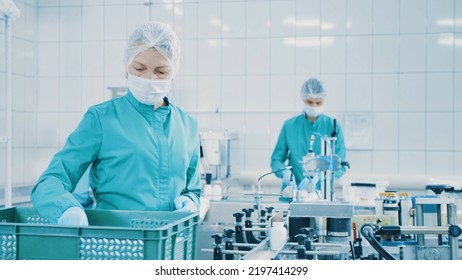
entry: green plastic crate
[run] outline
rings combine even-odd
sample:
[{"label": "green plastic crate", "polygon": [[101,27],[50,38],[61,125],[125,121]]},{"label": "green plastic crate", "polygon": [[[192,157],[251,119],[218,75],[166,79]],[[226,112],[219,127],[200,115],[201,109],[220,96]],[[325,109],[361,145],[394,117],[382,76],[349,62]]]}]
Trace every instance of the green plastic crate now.
[{"label": "green plastic crate", "polygon": [[66,260],[180,260],[195,260],[195,250],[199,217],[198,213],[155,211],[92,210],[86,210],[90,226],[84,227],[76,227],[51,224],[45,219],[39,216],[33,207],[13,207],[0,210],[0,259],[6,260],[19,259]]}]

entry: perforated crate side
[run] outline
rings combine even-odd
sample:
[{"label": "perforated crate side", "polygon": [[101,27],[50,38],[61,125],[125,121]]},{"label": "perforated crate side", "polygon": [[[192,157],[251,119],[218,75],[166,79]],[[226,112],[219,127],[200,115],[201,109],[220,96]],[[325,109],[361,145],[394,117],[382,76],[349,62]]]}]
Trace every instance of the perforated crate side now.
[{"label": "perforated crate side", "polygon": [[[49,221],[40,217],[33,208],[20,207],[0,210],[0,259],[71,259],[94,260],[111,260],[176,259],[180,260],[187,259],[195,259],[195,245],[199,215],[194,215],[163,212],[117,211],[106,211],[125,226],[101,226],[97,225],[86,227],[66,227],[49,225]],[[171,221],[172,217],[180,219]],[[148,218],[144,215],[155,215]],[[105,213],[103,209],[98,215]]]},{"label": "perforated crate side", "polygon": [[16,236],[13,234],[0,234],[0,260],[14,260],[17,258],[16,255],[16,247],[17,243],[16,240]]}]

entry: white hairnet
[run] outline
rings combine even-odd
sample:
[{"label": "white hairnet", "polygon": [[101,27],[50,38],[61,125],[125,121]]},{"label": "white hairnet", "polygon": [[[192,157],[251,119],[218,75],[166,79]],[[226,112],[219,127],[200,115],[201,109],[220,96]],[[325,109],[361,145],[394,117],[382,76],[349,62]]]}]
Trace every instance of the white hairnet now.
[{"label": "white hairnet", "polygon": [[326,96],[325,91],[322,84],[318,79],[314,78],[310,78],[302,85],[301,90],[301,97],[302,99],[313,98],[325,98]]},{"label": "white hairnet", "polygon": [[129,37],[126,46],[124,60],[125,70],[137,54],[146,50],[152,47],[154,48],[168,60],[176,73],[179,65],[180,51],[180,45],[179,40],[176,34],[169,25],[159,22],[151,21],[143,23],[137,27]]}]

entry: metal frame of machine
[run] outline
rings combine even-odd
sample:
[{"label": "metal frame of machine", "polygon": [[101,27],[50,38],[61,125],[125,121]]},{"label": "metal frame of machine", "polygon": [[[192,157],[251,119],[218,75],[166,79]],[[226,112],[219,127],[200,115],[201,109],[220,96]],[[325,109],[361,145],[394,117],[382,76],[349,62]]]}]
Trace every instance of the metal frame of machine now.
[{"label": "metal frame of machine", "polygon": [[[448,259],[455,260],[459,259],[459,240],[462,230],[457,224],[457,207],[455,199],[441,196],[441,192],[450,190],[451,186],[426,186],[426,188],[434,191],[436,195],[410,198],[406,195],[386,194],[376,199],[375,211],[369,217],[392,217],[395,223],[382,225],[379,218],[373,223],[357,224],[353,222],[355,206],[351,203],[336,200],[334,193],[334,172],[340,169],[342,165],[349,165],[340,161],[339,157],[335,155],[335,137],[324,137],[323,154],[306,158],[302,162],[307,176],[314,172],[323,174],[321,178],[321,198],[315,201],[306,201],[299,199],[296,188],[291,184],[292,190],[287,197],[288,208],[275,210],[272,206],[262,209],[264,196],[275,196],[261,192],[261,179],[278,171],[264,173],[258,180],[258,190],[254,193],[255,205],[232,214],[235,219],[234,229],[224,229],[224,233],[213,234],[214,242],[214,249],[203,249],[203,251],[212,252],[214,260],[225,259],[274,259],[278,260],[291,259],[321,260],[396,259]],[[269,234],[274,214],[283,220],[288,230],[288,239],[282,250],[270,250],[271,238]],[[428,225],[425,221],[428,214],[433,214],[433,220],[437,221],[437,225]],[[428,206],[436,209],[435,213],[425,213]],[[253,218],[252,213],[257,211],[257,217]],[[446,223],[442,216],[447,213]],[[357,227],[361,227],[360,234],[357,233]],[[441,205],[447,205],[445,212]],[[363,244],[363,238],[369,242]]]}]

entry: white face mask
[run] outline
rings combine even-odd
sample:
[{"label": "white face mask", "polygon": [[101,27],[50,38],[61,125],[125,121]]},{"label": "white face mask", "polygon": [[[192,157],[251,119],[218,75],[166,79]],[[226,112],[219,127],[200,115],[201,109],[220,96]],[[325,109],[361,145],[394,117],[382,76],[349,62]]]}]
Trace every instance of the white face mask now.
[{"label": "white face mask", "polygon": [[320,115],[324,110],[324,106],[316,106],[316,107],[308,105],[305,105],[304,110],[305,113],[310,117],[316,117]]},{"label": "white face mask", "polygon": [[165,80],[151,80],[143,78],[130,74],[128,74],[127,85],[130,91],[137,100],[142,103],[148,105],[154,105],[162,101],[169,91],[171,86],[171,79]]}]

